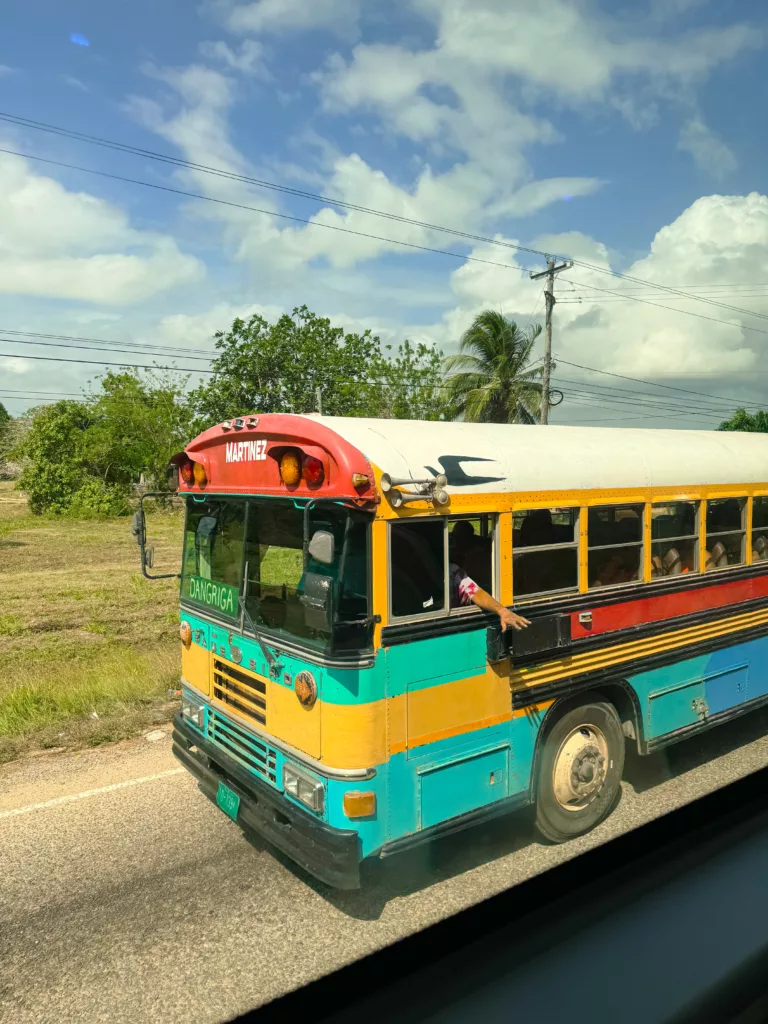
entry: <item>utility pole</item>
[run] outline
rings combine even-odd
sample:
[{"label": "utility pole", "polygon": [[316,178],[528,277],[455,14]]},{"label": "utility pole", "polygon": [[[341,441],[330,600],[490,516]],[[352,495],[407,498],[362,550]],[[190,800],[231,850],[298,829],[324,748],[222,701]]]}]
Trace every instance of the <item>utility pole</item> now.
[{"label": "utility pole", "polygon": [[318,414],[322,415],[322,391],[320,387],[316,387],[316,400],[317,410]]},{"label": "utility pole", "polygon": [[556,266],[553,258],[547,257],[547,271],[530,274],[531,279],[535,280],[546,277],[547,281],[545,292],[546,311],[545,318],[545,348],[541,406],[540,411],[540,424],[548,424],[550,381],[552,362],[552,312],[555,304],[554,289],[555,275],[561,271],[573,267],[573,262],[569,261]]}]

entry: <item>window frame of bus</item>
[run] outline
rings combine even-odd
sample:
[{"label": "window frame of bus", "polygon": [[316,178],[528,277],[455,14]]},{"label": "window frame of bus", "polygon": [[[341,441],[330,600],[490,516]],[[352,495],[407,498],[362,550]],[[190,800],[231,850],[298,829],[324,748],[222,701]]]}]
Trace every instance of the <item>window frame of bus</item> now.
[{"label": "window frame of bus", "polygon": [[196,614],[200,615],[200,608],[204,609],[206,616],[214,620],[226,623],[231,629],[231,623],[237,623],[242,634],[243,614],[242,608],[238,599],[238,613],[234,616],[230,616],[220,610],[197,602],[183,594],[184,574],[184,559],[186,554],[187,532],[187,526],[189,511],[194,505],[201,505],[224,501],[234,503],[241,500],[244,506],[243,525],[243,534],[239,573],[239,584],[237,588],[238,596],[242,595],[245,560],[245,538],[247,533],[249,496],[241,495],[216,494],[200,496],[193,494],[187,494],[186,499],[182,554],[182,563],[180,575],[180,607],[188,606]]},{"label": "window frame of bus", "polygon": [[[316,643],[306,637],[279,630],[262,622],[256,628],[273,643],[293,645],[303,650],[308,650],[316,657],[332,657],[340,652],[335,644],[337,626],[344,624],[344,620],[332,622],[327,644]],[[247,610],[248,592],[248,582],[245,578],[247,542],[252,506],[262,502],[284,501],[286,499],[257,495],[246,495],[245,499],[246,503],[246,514],[243,541],[243,558],[241,570],[241,588],[242,604],[240,618],[240,633],[248,638],[253,634],[245,632],[245,614]],[[367,567],[366,574],[367,581],[366,596],[368,614],[366,622],[370,621],[367,643],[353,650],[363,656],[369,655],[373,649],[373,622],[371,618],[373,606],[373,573],[372,558],[373,550],[372,531],[373,517],[367,517],[365,558]],[[331,499],[314,506],[313,510],[321,508],[324,503],[356,512],[353,506]]]},{"label": "window frame of bus", "polygon": [[[651,502],[649,506],[650,527],[649,540],[650,545],[651,573],[649,582],[657,583],[677,580],[679,576],[697,574],[702,572],[700,552],[701,545],[702,503],[697,499],[682,499],[676,498],[665,501],[663,500]],[[693,541],[694,567],[686,573],[669,575],[653,576],[653,570],[654,546],[667,542],[673,543],[677,541]],[[691,535],[684,535],[654,539],[653,534],[653,510],[657,508],[668,507],[672,505],[694,505],[694,521],[695,533]]]},{"label": "window frame of bus", "polygon": [[[467,606],[450,608],[449,530],[448,524],[463,520],[473,520],[487,515],[493,525],[490,534],[492,541],[492,596],[496,597],[499,592],[500,580],[499,545],[498,541],[499,513],[483,511],[449,515],[409,515],[388,522],[387,537],[387,607],[388,623],[402,623],[414,621],[446,619],[466,614],[480,614],[481,610],[471,603]],[[435,522],[440,520],[443,531],[443,608],[435,611],[430,610],[404,615],[395,615],[393,609],[392,532],[398,525],[415,522]]]},{"label": "window frame of bus", "polygon": [[[512,530],[512,591],[515,604],[519,604],[559,595],[578,594],[580,590],[581,572],[580,539],[582,508],[578,505],[545,506],[550,513],[554,511],[576,511],[573,523],[573,541],[565,543],[560,542],[544,545],[524,545],[517,546],[514,541],[514,522],[517,514],[539,511],[542,507],[520,508],[513,509],[511,518]],[[515,589],[515,560],[518,555],[568,549],[574,549],[576,554],[576,581],[574,585],[569,587],[537,591],[522,595],[518,595]]]},{"label": "window frame of bus", "polygon": [[[645,582],[646,509],[650,506],[647,502],[639,502],[626,501],[615,503],[605,503],[587,506],[587,543],[585,571],[587,592],[610,590],[623,587],[636,586]],[[589,515],[604,509],[609,509],[615,512],[624,509],[640,510],[639,520],[640,524],[640,541],[624,541],[615,544],[601,545],[590,545]],[[634,579],[612,583],[597,585],[590,583],[589,561],[591,552],[625,549],[631,547],[639,547],[639,561],[637,573]]]},{"label": "window frame of bus", "polygon": [[754,495],[751,500],[752,504],[751,523],[749,542],[751,554],[752,564],[768,562],[768,553],[763,557],[755,557],[755,534],[764,537],[768,541],[768,525],[755,527],[755,510],[758,503],[764,503],[766,510],[766,519],[768,522],[768,495]]},{"label": "window frame of bus", "polygon": [[[704,516],[704,550],[711,555],[712,551],[709,544],[711,538],[731,537],[737,535],[741,536],[741,556],[738,562],[729,562],[723,566],[709,566],[705,561],[704,572],[722,571],[746,565],[747,541],[752,544],[752,537],[747,538],[747,513],[749,498],[745,494],[737,495],[729,494],[707,500]],[[711,532],[707,529],[707,520],[711,504],[734,500],[740,502],[741,524],[740,529]]]}]

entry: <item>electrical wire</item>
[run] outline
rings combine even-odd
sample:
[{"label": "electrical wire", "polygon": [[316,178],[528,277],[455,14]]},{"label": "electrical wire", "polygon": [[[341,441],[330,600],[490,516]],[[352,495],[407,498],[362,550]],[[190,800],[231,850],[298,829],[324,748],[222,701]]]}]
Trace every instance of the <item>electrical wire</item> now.
[{"label": "electrical wire", "polygon": [[[338,207],[433,231],[543,257],[548,256],[543,251],[498,239],[420,220],[334,198],[195,162],[120,142],[0,111],[0,120],[19,126],[25,127],[168,164],[181,169],[193,170]],[[683,289],[652,282],[586,261],[559,255],[558,259],[572,259],[574,265],[643,286],[656,288],[668,294],[689,296]],[[768,319],[768,314],[761,314],[710,298],[699,297],[698,301],[745,314]],[[444,250],[434,250],[391,239],[385,239],[333,225],[320,224],[326,228],[369,237],[395,244],[444,253]],[[184,194],[180,191],[72,165],[60,164],[75,169],[179,193]],[[269,211],[258,210],[262,213],[313,224],[318,223]],[[222,203],[226,201],[191,193],[192,198],[200,198]],[[15,153],[28,159],[46,159]],[[236,206],[241,204],[227,203]]]}]

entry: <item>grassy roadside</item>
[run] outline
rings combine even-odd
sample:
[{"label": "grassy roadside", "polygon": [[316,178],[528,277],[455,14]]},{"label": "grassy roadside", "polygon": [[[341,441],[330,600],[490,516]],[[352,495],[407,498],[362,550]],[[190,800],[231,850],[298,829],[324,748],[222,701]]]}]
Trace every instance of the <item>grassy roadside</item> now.
[{"label": "grassy roadside", "polygon": [[[128,518],[94,521],[42,518],[29,515],[24,498],[10,483],[0,483],[0,763],[26,752],[47,747],[70,747],[124,738],[170,717],[176,707],[179,669],[178,580],[148,581],[140,575],[137,550]],[[148,536],[155,549],[155,571],[176,572],[180,558],[182,522],[180,514],[150,514],[148,518]]]}]

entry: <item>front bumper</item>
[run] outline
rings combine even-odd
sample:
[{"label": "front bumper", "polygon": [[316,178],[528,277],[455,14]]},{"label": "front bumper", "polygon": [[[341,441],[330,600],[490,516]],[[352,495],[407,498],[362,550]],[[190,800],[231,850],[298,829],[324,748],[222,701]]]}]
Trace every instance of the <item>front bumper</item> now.
[{"label": "front bumper", "polygon": [[266,839],[300,866],[320,880],[336,888],[353,889],[360,886],[360,847],[356,831],[332,828],[295,805],[264,782],[254,777],[186,722],[179,713],[174,717],[173,754],[196,778],[203,793],[215,802],[219,782],[223,782],[240,797],[237,824],[246,832],[253,832]]}]

